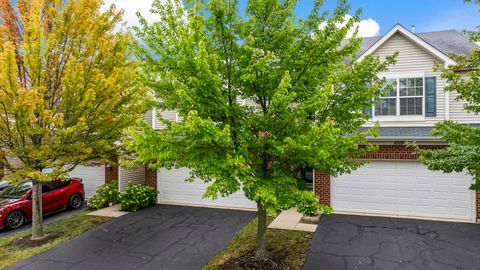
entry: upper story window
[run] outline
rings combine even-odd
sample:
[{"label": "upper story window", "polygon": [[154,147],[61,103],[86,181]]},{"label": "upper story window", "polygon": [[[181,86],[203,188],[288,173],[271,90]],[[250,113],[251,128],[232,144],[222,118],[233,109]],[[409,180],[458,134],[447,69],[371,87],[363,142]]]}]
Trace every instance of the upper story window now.
[{"label": "upper story window", "polygon": [[424,87],[423,78],[403,78],[399,80],[399,89],[400,111],[400,115],[423,115],[423,99]]},{"label": "upper story window", "polygon": [[394,88],[382,95],[375,105],[375,108],[374,112],[376,116],[396,116],[397,114],[397,88],[396,84],[397,80],[395,79],[388,79],[387,81],[387,85],[389,85]]},{"label": "upper story window", "polygon": [[375,105],[373,110],[375,116],[420,116],[424,115],[424,77],[415,77],[413,78],[404,78],[388,79],[387,84],[391,86],[391,90],[385,92],[379,99]]}]

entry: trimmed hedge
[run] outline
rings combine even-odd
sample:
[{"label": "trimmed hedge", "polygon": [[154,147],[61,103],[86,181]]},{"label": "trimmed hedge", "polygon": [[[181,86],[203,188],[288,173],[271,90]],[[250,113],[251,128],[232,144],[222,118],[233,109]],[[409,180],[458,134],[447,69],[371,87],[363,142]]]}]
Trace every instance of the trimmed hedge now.
[{"label": "trimmed hedge", "polygon": [[106,207],[111,203],[116,205],[119,201],[119,197],[120,193],[118,191],[118,182],[114,181],[113,182],[104,184],[96,188],[96,191],[92,198],[90,198],[87,202],[87,204],[88,208],[93,209],[100,209]]},{"label": "trimmed hedge", "polygon": [[143,208],[147,207],[156,203],[157,199],[157,191],[151,187],[145,185],[137,184],[129,184],[126,191],[122,192],[120,195],[120,201],[122,210],[133,212],[137,211]]}]

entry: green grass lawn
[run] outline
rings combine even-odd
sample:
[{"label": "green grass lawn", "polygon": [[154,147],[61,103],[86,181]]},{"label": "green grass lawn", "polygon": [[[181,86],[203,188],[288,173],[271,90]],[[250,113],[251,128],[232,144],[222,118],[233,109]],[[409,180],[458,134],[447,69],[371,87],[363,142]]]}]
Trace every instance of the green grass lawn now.
[{"label": "green grass lawn", "polygon": [[[304,263],[308,251],[310,247],[310,243],[314,233],[287,230],[267,229],[267,238],[269,251],[276,253],[280,253],[285,254],[283,264],[277,269],[301,269]],[[228,245],[228,246],[210,261],[203,269],[204,270],[222,269],[222,265],[231,260],[242,256],[254,250],[256,243],[257,220],[255,219],[242,229]]]},{"label": "green grass lawn", "polygon": [[9,244],[14,240],[31,234],[30,230],[21,232],[12,236],[0,239],[0,269],[25,259],[31,256],[51,248],[65,241],[73,238],[111,219],[106,217],[88,216],[86,210],[60,220],[51,223],[44,226],[45,233],[61,233],[62,235],[50,242],[38,247],[21,249],[17,247],[9,247]]}]

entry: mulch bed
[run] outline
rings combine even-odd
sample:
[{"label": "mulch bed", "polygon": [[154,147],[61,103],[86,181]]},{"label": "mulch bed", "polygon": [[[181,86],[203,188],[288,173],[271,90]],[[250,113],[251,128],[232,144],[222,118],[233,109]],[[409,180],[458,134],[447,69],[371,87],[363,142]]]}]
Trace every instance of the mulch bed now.
[{"label": "mulch bed", "polygon": [[286,251],[277,252],[269,252],[265,260],[257,260],[255,257],[255,251],[251,251],[240,257],[232,259],[226,262],[222,265],[216,268],[222,270],[254,270],[267,269],[265,270],[274,269],[282,270],[286,269],[290,269],[290,267],[284,264],[284,259],[286,255]]},{"label": "mulch bed", "polygon": [[25,236],[14,240],[8,244],[9,249],[10,248],[21,248],[19,249],[27,248],[38,247],[48,243],[56,239],[62,235],[61,233],[49,233],[51,234],[46,234],[45,237],[39,240],[32,240],[30,235]]},{"label": "mulch bed", "polygon": [[311,217],[307,216],[303,216],[300,222],[302,223],[311,224],[318,224],[320,219],[320,216],[315,216]]}]

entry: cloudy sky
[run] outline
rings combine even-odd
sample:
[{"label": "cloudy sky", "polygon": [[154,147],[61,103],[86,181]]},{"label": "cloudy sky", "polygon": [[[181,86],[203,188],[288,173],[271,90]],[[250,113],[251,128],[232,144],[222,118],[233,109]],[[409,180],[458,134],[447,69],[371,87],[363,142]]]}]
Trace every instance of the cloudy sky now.
[{"label": "cloudy sky", "polygon": [[[359,31],[360,35],[365,37],[378,35],[386,32],[398,22],[409,28],[413,25],[416,25],[416,31],[421,32],[451,29],[463,30],[467,29],[471,30],[480,24],[480,15],[478,11],[479,7],[469,4],[463,3],[463,0],[351,0],[352,6],[352,14],[357,8],[362,8],[363,12],[359,24]],[[149,20],[155,20],[157,16],[149,14],[149,9],[153,0],[106,0],[106,5],[114,4],[118,7],[125,10],[125,19],[129,25],[134,25],[138,24],[138,20],[135,14],[138,11]],[[297,16],[302,18],[306,17],[312,6],[312,0],[300,0],[296,9]],[[336,0],[325,0],[325,10],[332,10],[336,4]],[[247,0],[240,0],[243,8]]]}]

